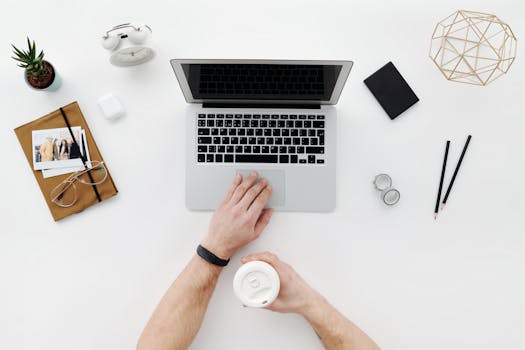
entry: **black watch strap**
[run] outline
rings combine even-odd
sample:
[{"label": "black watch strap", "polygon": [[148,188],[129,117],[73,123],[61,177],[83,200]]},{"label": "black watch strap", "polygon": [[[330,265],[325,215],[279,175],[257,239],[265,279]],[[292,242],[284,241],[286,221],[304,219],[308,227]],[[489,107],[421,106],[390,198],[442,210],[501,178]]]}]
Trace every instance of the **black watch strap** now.
[{"label": "black watch strap", "polygon": [[223,267],[227,265],[229,263],[230,259],[225,260],[218,257],[214,254],[199,244],[196,251],[199,256],[211,264]]}]

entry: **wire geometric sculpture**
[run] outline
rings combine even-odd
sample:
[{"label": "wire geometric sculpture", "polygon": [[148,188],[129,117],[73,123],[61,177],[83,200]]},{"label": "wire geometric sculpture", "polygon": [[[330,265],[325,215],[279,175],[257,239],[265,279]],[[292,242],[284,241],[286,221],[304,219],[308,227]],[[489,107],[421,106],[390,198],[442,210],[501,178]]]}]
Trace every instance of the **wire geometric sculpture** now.
[{"label": "wire geometric sculpture", "polygon": [[437,24],[431,39],[430,56],[447,80],[477,85],[486,85],[502,75],[507,73],[515,59],[516,55],[517,40],[509,25],[502,21],[495,15],[471,11],[459,10],[444,19]]}]

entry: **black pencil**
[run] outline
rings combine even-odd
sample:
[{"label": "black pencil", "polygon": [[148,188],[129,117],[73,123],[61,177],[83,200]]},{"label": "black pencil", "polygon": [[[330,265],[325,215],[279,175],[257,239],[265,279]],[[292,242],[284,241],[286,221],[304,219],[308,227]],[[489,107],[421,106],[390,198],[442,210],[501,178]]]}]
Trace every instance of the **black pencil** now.
[{"label": "black pencil", "polygon": [[449,195],[451,191],[456,177],[462,163],[465,154],[469,145],[470,141],[472,137],[470,134],[467,138],[466,142],[463,149],[457,165],[453,174],[451,181],[447,190],[445,196],[441,205],[441,210],[444,207],[447,201]]},{"label": "black pencil", "polygon": [[436,219],[438,214],[439,206],[441,199],[442,188],[444,179],[447,162],[449,148],[450,142],[451,141],[447,140],[446,145],[443,162],[442,169],[439,186],[436,201],[434,215],[434,219]]}]

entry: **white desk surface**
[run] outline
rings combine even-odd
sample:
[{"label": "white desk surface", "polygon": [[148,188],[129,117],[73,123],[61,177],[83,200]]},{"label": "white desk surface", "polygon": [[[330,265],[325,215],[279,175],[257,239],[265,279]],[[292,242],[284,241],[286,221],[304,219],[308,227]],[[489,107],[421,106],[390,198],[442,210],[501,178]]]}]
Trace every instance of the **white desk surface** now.
[{"label": "white desk surface", "polygon": [[[518,44],[518,59],[508,74],[485,88],[447,82],[427,56],[429,40],[436,23],[460,7],[456,1],[240,1],[103,1],[89,2],[4,0],[1,6],[2,50],[0,69],[2,169],[0,179],[0,349],[131,349],[159,299],[189,259],[207,227],[211,214],[190,212],[184,207],[184,100],[169,63],[170,58],[252,58],[351,59],[356,61],[338,105],[338,137],[337,210],[331,214],[277,213],[261,238],[239,252],[221,277],[193,349],[321,349],[320,341],[301,317],[243,308],[233,295],[231,283],[241,255],[266,249],[278,253],[385,349],[525,349],[525,233],[524,214],[525,132],[523,51]],[[54,223],[12,129],[77,99],[120,191],[117,197],[61,222]],[[98,40],[102,31],[127,20],[144,22],[152,26],[158,57],[146,65],[125,69],[111,66]],[[390,121],[364,85],[362,80],[391,59],[420,97],[420,102],[396,121]],[[23,82],[22,72],[10,58],[10,42],[24,47],[26,34],[34,38],[65,79],[59,92],[45,93],[30,90]],[[432,216],[445,140],[452,140],[450,159],[454,165],[468,133],[474,136],[446,209],[435,223]],[[525,32],[525,3],[516,0],[463,1],[462,8],[495,13],[509,23],[520,40]],[[378,172],[388,172],[403,195],[399,204],[391,209],[382,205],[370,182]],[[129,114],[112,124],[101,117],[95,99],[111,91],[119,96]]]}]

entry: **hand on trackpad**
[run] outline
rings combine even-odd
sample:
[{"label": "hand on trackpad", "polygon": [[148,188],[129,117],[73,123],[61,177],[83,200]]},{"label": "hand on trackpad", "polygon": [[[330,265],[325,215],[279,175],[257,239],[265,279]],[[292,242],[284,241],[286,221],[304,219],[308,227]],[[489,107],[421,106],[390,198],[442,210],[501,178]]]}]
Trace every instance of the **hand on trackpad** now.
[{"label": "hand on trackpad", "polygon": [[[281,170],[256,170],[259,175],[259,179],[263,178],[267,179],[268,183],[272,188],[272,194],[266,206],[267,207],[277,207],[284,206],[285,202],[285,172]],[[241,174],[244,178],[248,176],[255,169],[239,169],[235,172]]]}]

